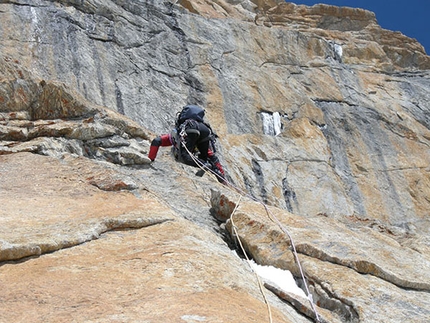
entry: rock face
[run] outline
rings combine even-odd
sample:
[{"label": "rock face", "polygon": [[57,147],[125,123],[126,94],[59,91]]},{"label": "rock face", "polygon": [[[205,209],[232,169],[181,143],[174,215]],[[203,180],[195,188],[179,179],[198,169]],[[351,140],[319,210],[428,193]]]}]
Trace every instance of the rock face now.
[{"label": "rock face", "polygon": [[[5,0],[0,3],[0,273],[0,299],[6,311],[0,311],[0,322],[160,322],[381,322],[430,321],[430,163],[430,58],[417,41],[380,27],[374,13],[359,9],[321,5],[306,7],[280,1],[192,1],[91,0],[87,1]],[[196,169],[173,162],[169,149],[162,150],[152,165],[146,156],[151,139],[158,133],[170,132],[177,111],[187,103],[203,105],[209,122],[219,135],[218,151],[231,186],[221,186],[209,176],[195,177]],[[251,268],[230,249],[244,252],[256,262],[290,270],[310,298],[306,299],[279,289],[272,281],[259,284]]]},{"label": "rock face", "polygon": [[108,160],[115,163],[124,165],[137,164],[147,164],[151,161],[146,157],[143,140],[148,139],[150,135],[137,124],[130,120],[113,113],[109,110],[83,102],[82,98],[62,84],[48,83],[42,79],[38,84],[20,65],[4,56],[1,93],[0,122],[0,140],[4,141],[0,149],[0,155],[25,151],[46,155],[61,156],[65,154],[75,154],[93,158]]}]

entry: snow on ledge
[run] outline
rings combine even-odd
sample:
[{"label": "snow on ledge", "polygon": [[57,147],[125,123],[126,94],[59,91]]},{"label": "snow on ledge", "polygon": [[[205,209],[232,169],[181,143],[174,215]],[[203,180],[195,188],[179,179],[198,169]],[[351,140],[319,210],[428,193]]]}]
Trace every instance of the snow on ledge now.
[{"label": "snow on ledge", "polygon": [[249,260],[249,263],[255,272],[264,280],[271,283],[275,286],[282,290],[302,297],[307,299],[307,297],[303,290],[297,286],[296,282],[293,276],[290,271],[281,269],[271,266],[264,266],[256,264],[253,260]]}]

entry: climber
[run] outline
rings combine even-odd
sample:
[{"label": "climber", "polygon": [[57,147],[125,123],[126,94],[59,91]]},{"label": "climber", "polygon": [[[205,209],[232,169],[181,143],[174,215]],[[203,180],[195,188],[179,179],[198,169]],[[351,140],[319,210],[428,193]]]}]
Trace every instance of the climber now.
[{"label": "climber", "polygon": [[216,135],[212,130],[209,124],[203,121],[205,111],[197,105],[186,105],[178,115],[175,123],[175,127],[170,134],[163,134],[152,140],[148,156],[151,161],[155,160],[160,146],[164,147],[173,146],[172,150],[176,160],[191,166],[201,167],[214,173],[220,183],[225,183],[225,174],[222,166],[218,158],[215,153],[215,141]]}]

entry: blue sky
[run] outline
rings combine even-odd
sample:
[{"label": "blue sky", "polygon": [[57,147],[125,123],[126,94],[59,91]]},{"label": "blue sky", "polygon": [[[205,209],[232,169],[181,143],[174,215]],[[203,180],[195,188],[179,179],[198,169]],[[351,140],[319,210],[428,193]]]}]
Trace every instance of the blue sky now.
[{"label": "blue sky", "polygon": [[417,39],[424,47],[428,56],[430,53],[430,27],[428,21],[430,13],[430,0],[346,0],[322,0],[318,1],[312,0],[296,0],[294,1],[286,1],[298,4],[313,5],[319,3],[331,4],[332,5],[366,9],[375,13],[378,23],[382,28],[400,32],[409,37]]}]

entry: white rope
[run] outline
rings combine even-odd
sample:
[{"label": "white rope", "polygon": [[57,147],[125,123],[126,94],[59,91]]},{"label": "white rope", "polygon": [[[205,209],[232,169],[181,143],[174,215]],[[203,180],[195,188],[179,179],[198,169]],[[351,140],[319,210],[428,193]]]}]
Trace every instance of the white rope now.
[{"label": "white rope", "polygon": [[269,318],[269,322],[271,323],[273,322],[272,317],[271,309],[264,290],[264,287],[259,276],[252,266],[249,258],[243,246],[238,233],[236,225],[234,223],[233,218],[234,214],[239,206],[242,197],[243,196],[239,195],[239,199],[235,206],[235,207],[230,217],[231,224],[235,235],[239,244],[243,254],[244,254],[248,264],[251,269],[255,275],[257,279],[261,293],[262,293],[264,300],[267,306]]},{"label": "white rope", "polygon": [[284,233],[289,237],[295,258],[300,272],[300,274],[303,280],[306,291],[307,296],[313,310],[315,314],[315,318],[317,322],[320,322],[319,316],[314,304],[312,296],[308,287],[308,285],[305,278],[304,272],[301,265],[295,245],[294,241],[291,235],[285,227],[270,210],[266,205],[262,203],[265,209],[269,216],[270,217],[272,217]]},{"label": "white rope", "polygon": [[[261,204],[265,208],[266,212],[271,220],[275,222],[280,228],[288,237],[291,243],[293,249],[293,253],[300,272],[301,277],[306,290],[307,297],[315,314],[315,319],[317,322],[321,322],[313,300],[312,295],[310,292],[304,272],[299,259],[294,240],[289,232],[268,207],[264,202],[260,201],[242,190],[222,177],[206,166],[197,158],[192,154],[186,146],[183,140],[181,140],[181,143],[187,152],[199,168],[210,173],[223,180],[226,184],[226,186],[233,188],[239,193],[241,197],[245,196]],[[233,212],[237,209],[238,205],[237,203]],[[234,230],[236,230],[236,228],[232,223]],[[244,252],[245,256],[247,254]]]},{"label": "white rope", "polygon": [[182,146],[183,146],[189,155],[198,167],[204,171],[209,173],[209,174],[213,175],[217,178],[221,179],[222,180],[229,186],[229,182],[224,178],[207,166],[200,160],[186,147],[185,142],[181,139],[180,138],[181,142]]}]

